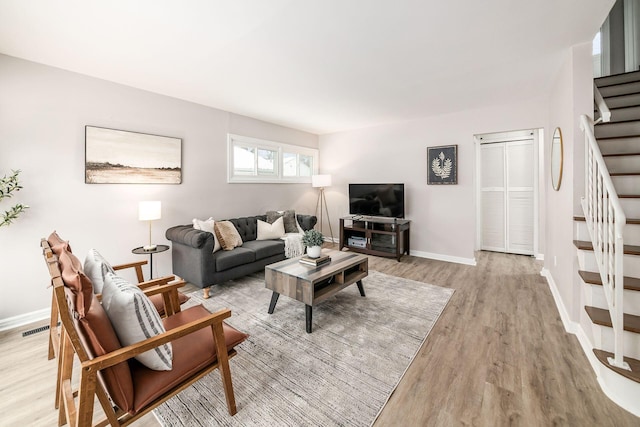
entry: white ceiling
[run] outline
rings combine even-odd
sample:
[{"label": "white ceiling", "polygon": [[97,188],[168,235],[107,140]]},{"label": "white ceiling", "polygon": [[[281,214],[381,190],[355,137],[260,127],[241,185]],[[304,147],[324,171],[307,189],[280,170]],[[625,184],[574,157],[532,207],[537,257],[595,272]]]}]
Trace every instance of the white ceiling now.
[{"label": "white ceiling", "polygon": [[0,0],[0,53],[21,58],[319,134],[369,126],[473,108],[481,105],[506,103],[546,92],[569,46],[591,40],[607,14],[614,0],[161,0]]}]

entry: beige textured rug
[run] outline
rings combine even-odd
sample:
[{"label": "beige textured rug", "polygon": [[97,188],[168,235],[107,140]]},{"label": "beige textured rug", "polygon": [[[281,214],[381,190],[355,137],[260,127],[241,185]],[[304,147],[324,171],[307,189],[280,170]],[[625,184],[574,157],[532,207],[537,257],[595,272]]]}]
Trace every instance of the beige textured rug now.
[{"label": "beige textured rug", "polygon": [[262,275],[252,276],[212,287],[210,300],[202,300],[200,291],[192,293],[188,304],[203,304],[212,311],[227,307],[233,311],[228,323],[251,336],[237,348],[238,354],[230,362],[238,412],[233,418],[228,415],[219,373],[215,371],[154,411],[156,416],[164,426],[367,426],[374,421],[450,299],[453,290],[371,271],[363,281],[366,297],[362,298],[354,284],[313,309],[313,334],[305,333],[304,304],[281,295],[273,315],[267,313],[271,292],[265,289]]}]

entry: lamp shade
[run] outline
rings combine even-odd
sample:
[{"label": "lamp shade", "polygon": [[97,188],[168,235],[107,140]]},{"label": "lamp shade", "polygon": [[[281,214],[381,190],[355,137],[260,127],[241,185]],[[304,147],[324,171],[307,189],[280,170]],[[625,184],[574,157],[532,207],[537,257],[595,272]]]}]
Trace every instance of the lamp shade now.
[{"label": "lamp shade", "polygon": [[321,175],[313,175],[312,178],[312,187],[327,187],[331,186],[332,182],[331,175],[325,174]]},{"label": "lamp shade", "polygon": [[161,218],[161,201],[140,201],[139,204],[139,220],[156,220]]}]

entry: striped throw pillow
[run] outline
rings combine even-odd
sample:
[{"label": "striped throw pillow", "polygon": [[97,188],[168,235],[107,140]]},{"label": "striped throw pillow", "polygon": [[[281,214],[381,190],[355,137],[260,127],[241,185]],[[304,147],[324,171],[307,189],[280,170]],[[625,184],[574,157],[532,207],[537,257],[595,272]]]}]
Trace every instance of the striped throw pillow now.
[{"label": "striped throw pillow", "polygon": [[[102,290],[102,304],[122,345],[127,346],[155,336],[165,332],[165,328],[157,311],[147,296],[135,285],[112,273],[106,273],[104,281],[104,286]],[[172,369],[172,360],[173,356],[171,343],[167,343],[136,356],[135,358],[150,369],[163,371]]]}]

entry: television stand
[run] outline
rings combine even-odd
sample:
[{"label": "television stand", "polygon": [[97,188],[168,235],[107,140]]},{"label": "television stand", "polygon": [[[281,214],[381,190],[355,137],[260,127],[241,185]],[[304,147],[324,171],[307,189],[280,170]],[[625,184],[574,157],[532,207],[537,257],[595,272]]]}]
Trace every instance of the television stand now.
[{"label": "television stand", "polygon": [[409,256],[410,250],[410,220],[393,218],[357,215],[351,215],[340,218],[340,244],[339,249],[347,248],[352,251],[371,255],[396,258],[398,262],[405,253]]}]

